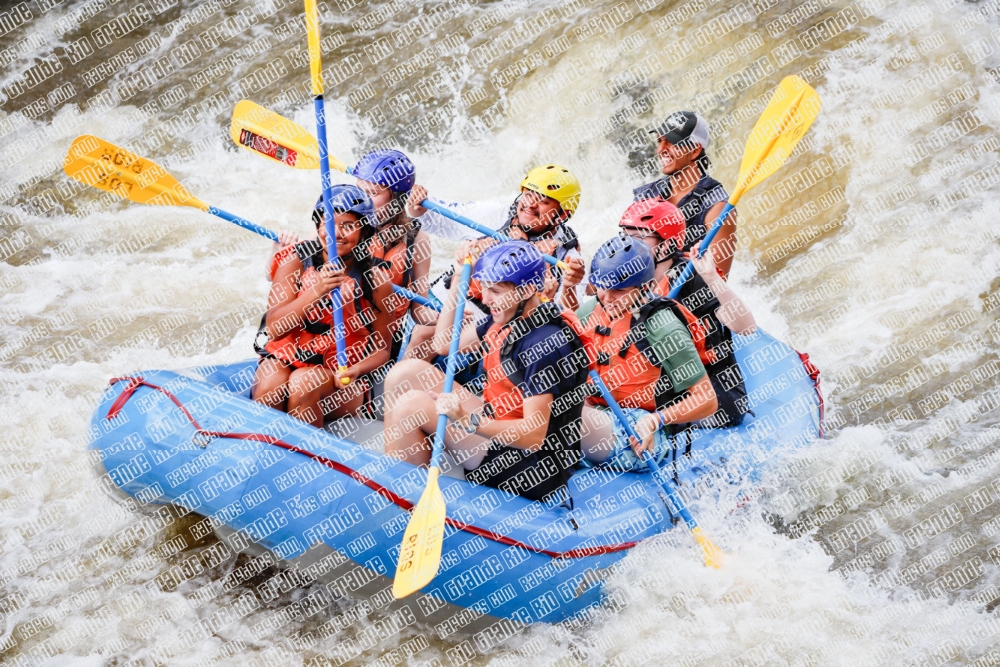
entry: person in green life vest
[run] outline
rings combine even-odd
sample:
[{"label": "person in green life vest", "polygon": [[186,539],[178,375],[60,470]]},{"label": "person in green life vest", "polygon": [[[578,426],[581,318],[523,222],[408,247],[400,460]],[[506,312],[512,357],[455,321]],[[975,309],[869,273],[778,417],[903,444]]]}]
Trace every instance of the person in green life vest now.
[{"label": "person in green life vest", "polygon": [[656,294],[668,296],[672,286],[689,261],[694,264],[695,272],[681,285],[676,299],[696,317],[703,332],[696,344],[719,401],[719,408],[712,418],[698,424],[705,427],[729,427],[739,425],[748,411],[748,400],[743,375],[735,357],[736,340],[733,334],[752,335],[756,329],[754,317],[747,306],[721,276],[713,260],[715,245],[710,246],[701,257],[695,257],[697,248],[686,253],[681,252],[685,231],[685,222],[680,211],[672,203],[656,199],[648,199],[631,204],[619,222],[620,232],[644,243],[651,249],[655,262]]},{"label": "person in green life vest", "polygon": [[590,283],[597,288],[597,298],[586,302],[577,313],[592,341],[597,355],[596,366],[598,373],[635,428],[642,442],[630,438],[599,396],[588,398],[582,416],[585,426],[581,439],[582,452],[587,462],[626,471],[645,471],[641,452],[650,451],[658,462],[670,449],[666,427],[689,424],[712,415],[717,409],[717,397],[700,359],[692,333],[685,324],[696,320],[676,301],[653,294],[655,265],[651,250],[641,241],[622,235],[605,242],[596,252],[591,264]]}]

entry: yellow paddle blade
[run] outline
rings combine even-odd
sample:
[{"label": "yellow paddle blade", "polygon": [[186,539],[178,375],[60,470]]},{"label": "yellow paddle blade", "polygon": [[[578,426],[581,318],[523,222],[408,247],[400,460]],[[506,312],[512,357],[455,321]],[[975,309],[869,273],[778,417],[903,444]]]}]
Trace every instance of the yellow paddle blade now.
[{"label": "yellow paddle blade", "polygon": [[64,161],[64,171],[72,178],[82,183],[111,193],[121,198],[148,205],[175,206],[189,206],[207,211],[209,206],[189,193],[185,187],[158,164],[92,135],[81,135],[74,140]]},{"label": "yellow paddle blade", "polygon": [[445,503],[437,481],[440,473],[438,467],[430,467],[428,475],[427,485],[411,517],[403,538],[395,578],[393,584],[393,595],[397,600],[408,596],[426,586],[437,574],[440,563],[445,522]]},{"label": "yellow paddle blade", "polygon": [[[301,169],[319,169],[318,143],[313,135],[302,126],[289,119],[247,100],[243,100],[235,107],[230,130],[230,136],[237,144],[251,151],[271,158],[286,165]],[[332,156],[328,156],[330,167],[346,173],[350,173],[347,165]],[[291,157],[287,154],[288,150],[295,154]]]},{"label": "yellow paddle blade", "polygon": [[721,557],[723,552],[704,534],[699,526],[690,530],[695,539],[702,548],[705,565],[717,569],[722,567]]},{"label": "yellow paddle blade", "polygon": [[729,201],[735,204],[742,194],[771,175],[785,162],[820,112],[821,104],[818,94],[802,79],[795,75],[784,78],[772,96],[768,105],[762,113],[747,142],[741,164],[737,187]]},{"label": "yellow paddle blade", "polygon": [[230,136],[235,143],[248,150],[297,169],[319,169],[318,144],[315,136],[300,125],[248,100],[242,100],[236,106],[233,113],[230,130]]},{"label": "yellow paddle blade", "polygon": [[310,69],[313,95],[318,96],[323,95],[323,87],[319,27],[316,0],[305,0],[305,9],[309,56],[310,56]]}]

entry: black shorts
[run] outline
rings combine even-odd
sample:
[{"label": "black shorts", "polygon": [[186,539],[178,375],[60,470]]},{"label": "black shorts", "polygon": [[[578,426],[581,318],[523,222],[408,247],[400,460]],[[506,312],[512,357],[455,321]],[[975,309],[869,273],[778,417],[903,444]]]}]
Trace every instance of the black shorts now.
[{"label": "black shorts", "polygon": [[721,428],[738,426],[742,422],[747,409],[747,399],[745,385],[741,382],[732,388],[726,389],[717,378],[708,375],[718,400],[718,407],[716,412],[711,416],[696,423],[700,427],[708,427]]},{"label": "black shorts", "polygon": [[568,471],[556,461],[559,459],[550,452],[532,452],[491,441],[488,451],[477,468],[465,471],[466,479],[471,483],[484,485],[495,488],[533,500],[541,500],[563,486],[568,476]]}]

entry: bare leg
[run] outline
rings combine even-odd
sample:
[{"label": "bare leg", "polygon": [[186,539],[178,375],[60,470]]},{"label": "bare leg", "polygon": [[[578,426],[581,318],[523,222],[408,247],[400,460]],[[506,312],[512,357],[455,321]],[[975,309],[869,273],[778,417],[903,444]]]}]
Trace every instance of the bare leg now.
[{"label": "bare leg", "polygon": [[[426,362],[414,360],[405,360],[393,368],[386,380],[386,407],[385,424],[386,454],[415,465],[427,465],[430,460],[433,436],[436,430],[438,418],[434,401],[428,391],[439,393],[443,390],[444,374]],[[467,434],[463,428],[448,426],[445,435],[445,446],[466,470],[471,470],[478,466],[487,452],[490,440],[476,434]],[[469,412],[482,409],[483,401],[456,382],[452,388],[460,397],[464,409]]]},{"label": "bare leg", "polygon": [[614,417],[606,412],[597,409],[585,404],[581,417],[581,446],[584,457],[594,463],[602,463],[611,453],[615,443],[615,438],[613,424]]},{"label": "bare leg", "polygon": [[436,355],[433,342],[436,327],[423,325],[415,325],[411,333],[410,341],[403,359],[417,359],[431,362]]},{"label": "bare leg", "polygon": [[385,408],[387,412],[394,408],[404,394],[415,389],[427,391],[443,383],[443,374],[436,368],[426,361],[411,359],[404,359],[395,365],[386,376],[384,387]]},{"label": "bare leg", "polygon": [[346,386],[333,382],[333,392],[320,401],[320,409],[327,416],[336,419],[344,417],[357,415],[364,404],[366,393],[366,386],[361,382],[353,382]]},{"label": "bare leg", "polygon": [[334,373],[321,365],[297,369],[292,373],[289,382],[288,414],[319,428],[323,427],[323,415],[320,405],[321,400],[334,391]]},{"label": "bare leg", "polygon": [[255,372],[254,387],[252,392],[253,400],[278,410],[286,411],[286,401],[288,393],[288,380],[293,370],[279,360],[272,358],[262,358]]}]

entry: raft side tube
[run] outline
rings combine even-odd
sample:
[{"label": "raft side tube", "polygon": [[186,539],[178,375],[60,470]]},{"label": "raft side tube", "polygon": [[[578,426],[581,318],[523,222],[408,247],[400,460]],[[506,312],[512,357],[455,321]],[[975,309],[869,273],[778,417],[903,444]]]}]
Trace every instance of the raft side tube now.
[{"label": "raft side tube", "polygon": [[[394,569],[403,530],[426,482],[426,470],[392,459],[248,400],[256,360],[181,372],[151,371],[115,383],[102,399],[92,420],[93,448],[100,451],[110,482],[134,497],[157,485],[165,499],[211,518],[209,529],[224,525],[293,564],[314,553],[337,553],[351,562],[347,569],[331,580],[347,595],[382,594]],[[439,480],[449,510],[440,572],[420,596],[424,621],[458,632],[458,621],[440,621],[436,606],[474,610],[459,617],[472,627],[476,615],[525,623],[562,621],[602,601],[603,579],[593,573],[605,572],[640,541],[671,529],[672,523],[648,474],[612,472],[598,468],[578,470],[568,484],[573,503],[547,505],[454,478]],[[737,358],[743,368],[752,412],[737,428],[698,432],[666,469],[681,482],[684,494],[719,463],[740,460],[747,475],[755,476],[777,448],[807,444],[818,435],[819,387],[793,349],[760,332],[738,339]]]}]

